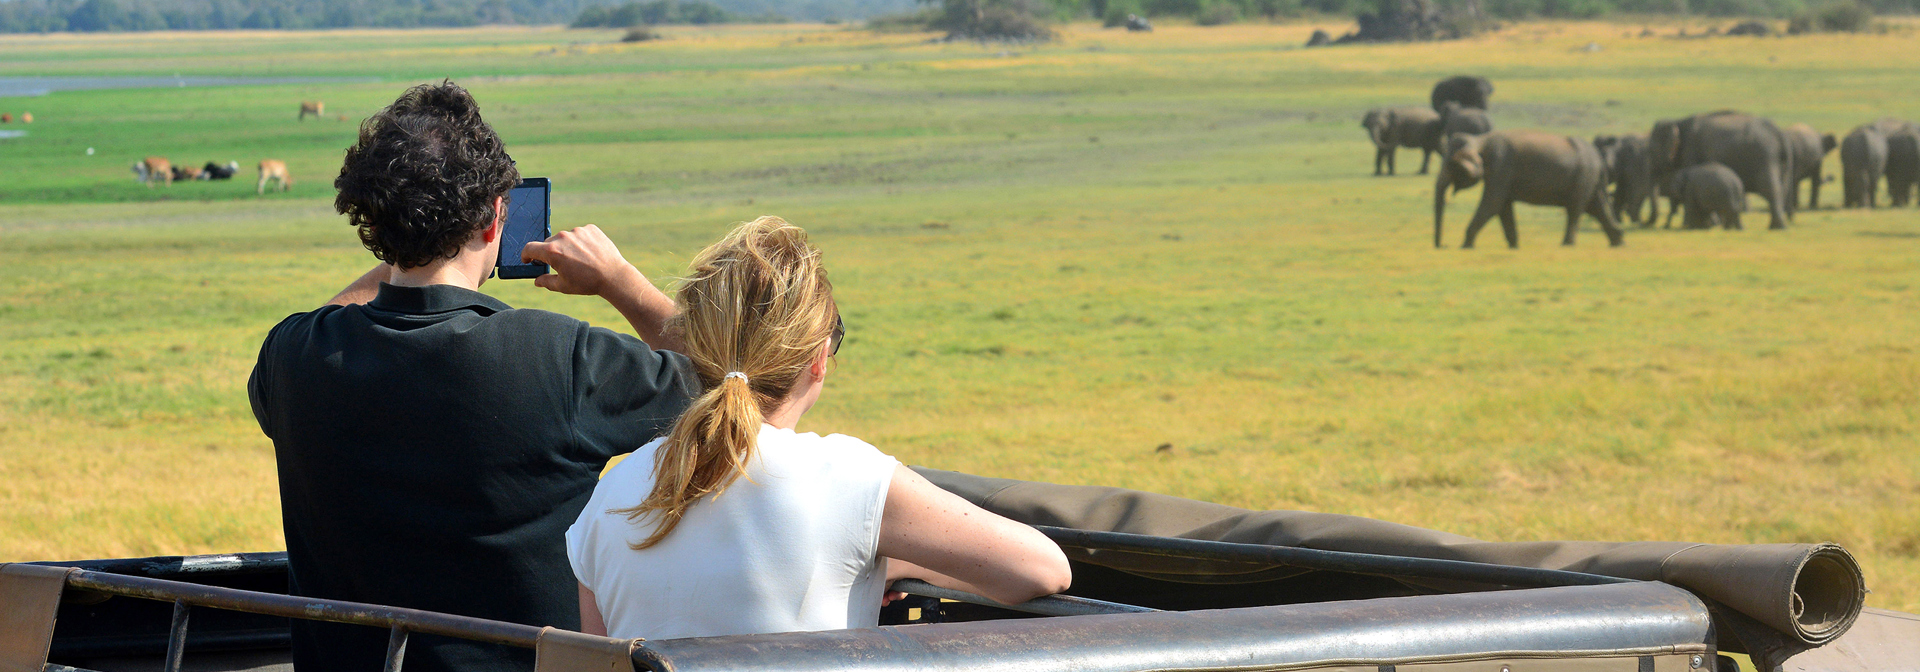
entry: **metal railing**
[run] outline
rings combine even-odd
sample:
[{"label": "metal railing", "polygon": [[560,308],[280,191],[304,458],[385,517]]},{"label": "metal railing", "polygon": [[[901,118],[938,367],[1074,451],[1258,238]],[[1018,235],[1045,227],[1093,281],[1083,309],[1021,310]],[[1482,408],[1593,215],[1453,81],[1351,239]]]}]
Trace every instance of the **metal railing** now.
[{"label": "metal railing", "polygon": [[[173,609],[163,670],[177,672],[182,664],[192,607],[207,607],[264,615],[386,628],[390,633],[383,671],[400,672],[410,633],[423,633],[526,648],[537,648],[542,628],[520,624],[389,606],[250,591],[88,569],[83,566],[67,574],[66,585],[76,589],[173,603]],[[1584,573],[1471,562],[1174,538],[1040,526],[1033,526],[1063,547],[1188,559],[1261,564],[1380,576],[1464,581],[1496,586],[1543,587],[1630,583],[1634,580]],[[908,579],[894,582],[892,589],[919,595],[1051,616],[1089,615],[1150,612],[1156,609],[1063,595],[1047,596],[1012,606],[978,595]],[[273,554],[257,554],[270,561]],[[50,664],[48,670],[66,669]]]}]

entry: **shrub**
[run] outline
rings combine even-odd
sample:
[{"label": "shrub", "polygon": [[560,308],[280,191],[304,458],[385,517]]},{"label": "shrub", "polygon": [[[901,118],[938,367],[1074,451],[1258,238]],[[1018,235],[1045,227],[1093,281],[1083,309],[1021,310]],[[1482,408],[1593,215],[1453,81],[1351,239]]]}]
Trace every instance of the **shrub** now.
[{"label": "shrub", "polygon": [[931,28],[948,31],[947,39],[1041,41],[1053,39],[1053,31],[1039,15],[1041,8],[1032,0],[942,0],[941,9]]},{"label": "shrub", "polygon": [[916,11],[876,16],[866,20],[865,25],[867,29],[884,33],[897,33],[920,32],[930,30],[930,25],[936,21],[940,13],[936,8],[927,7]]},{"label": "shrub", "polygon": [[1815,32],[1858,32],[1868,30],[1871,26],[1874,15],[1873,9],[1864,3],[1853,0],[1840,0],[1822,5],[1805,9],[1795,14],[1789,21],[1787,34],[1799,34]]},{"label": "shrub", "polygon": [[626,43],[650,41],[662,38],[648,26],[637,26],[629,29],[627,31],[620,41]]},{"label": "shrub", "polygon": [[1243,16],[1239,7],[1231,2],[1224,0],[1215,0],[1203,8],[1195,18],[1196,25],[1209,26],[1237,23],[1242,20]]},{"label": "shrub", "polygon": [[1144,9],[1139,5],[1138,0],[1108,0],[1102,18],[1103,26],[1109,28],[1124,26],[1128,15],[1138,15],[1144,13]]},{"label": "shrub", "polygon": [[1144,0],[1142,7],[1145,11],[1144,15],[1152,17],[1167,16],[1198,16],[1202,8],[1202,0]]},{"label": "shrub", "polygon": [[1270,19],[1284,17],[1296,17],[1304,14],[1304,7],[1301,0],[1248,0],[1246,10],[1251,14],[1256,14]]}]

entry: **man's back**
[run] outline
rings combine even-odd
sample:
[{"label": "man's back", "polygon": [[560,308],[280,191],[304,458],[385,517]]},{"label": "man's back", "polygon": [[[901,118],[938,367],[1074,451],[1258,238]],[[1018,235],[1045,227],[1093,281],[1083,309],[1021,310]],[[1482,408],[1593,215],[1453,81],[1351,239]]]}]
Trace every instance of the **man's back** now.
[{"label": "man's back", "polygon": [[[633,450],[665,429],[696,390],[684,356],[651,350],[642,342],[551,312],[512,309],[478,292],[451,286],[385,287],[371,304],[328,307],[287,318],[268,335],[249,386],[257,419],[276,446],[293,594],[417,608],[534,625],[578,628],[576,591],[563,546],[563,533],[581,511],[607,458]],[[296,665],[307,670],[378,669],[387,634],[371,627],[301,623],[295,630]],[[422,636],[410,641],[407,670],[526,669],[532,661],[528,652]]]}]

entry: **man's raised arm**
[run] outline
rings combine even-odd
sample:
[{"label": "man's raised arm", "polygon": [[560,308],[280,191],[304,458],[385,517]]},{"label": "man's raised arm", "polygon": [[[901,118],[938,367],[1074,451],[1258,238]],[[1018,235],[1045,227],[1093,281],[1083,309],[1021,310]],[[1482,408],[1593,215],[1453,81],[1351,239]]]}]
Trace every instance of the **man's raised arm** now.
[{"label": "man's raised arm", "polygon": [[547,263],[555,272],[535,278],[536,286],[567,294],[600,296],[611,304],[627,319],[641,339],[657,350],[683,351],[682,345],[674,334],[668,333],[667,324],[677,311],[672,301],[621,255],[617,247],[597,226],[588,225],[556,234],[543,242],[529,242],[522,250],[522,259]]},{"label": "man's raised arm", "polygon": [[380,283],[390,279],[392,266],[382,262],[354,281],[324,305],[352,305],[369,303],[378,295]]}]

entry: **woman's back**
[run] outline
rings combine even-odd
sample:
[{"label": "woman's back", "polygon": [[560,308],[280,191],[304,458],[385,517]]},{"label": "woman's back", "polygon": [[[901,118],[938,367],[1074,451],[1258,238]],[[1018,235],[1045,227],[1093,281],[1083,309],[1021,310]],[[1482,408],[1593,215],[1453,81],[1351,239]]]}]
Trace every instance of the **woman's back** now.
[{"label": "woman's back", "polygon": [[867,627],[875,625],[888,572],[877,550],[884,506],[897,461],[857,438],[834,434],[825,437],[763,425],[744,477],[716,496],[704,498],[687,509],[682,523],[651,548],[631,550],[654,530],[650,524],[630,522],[622,510],[637,506],[654,489],[654,455],[665,439],[652,441],[605,474],[579,519],[567,534],[568,554],[576,575],[593,594],[611,637],[650,639]]}]

